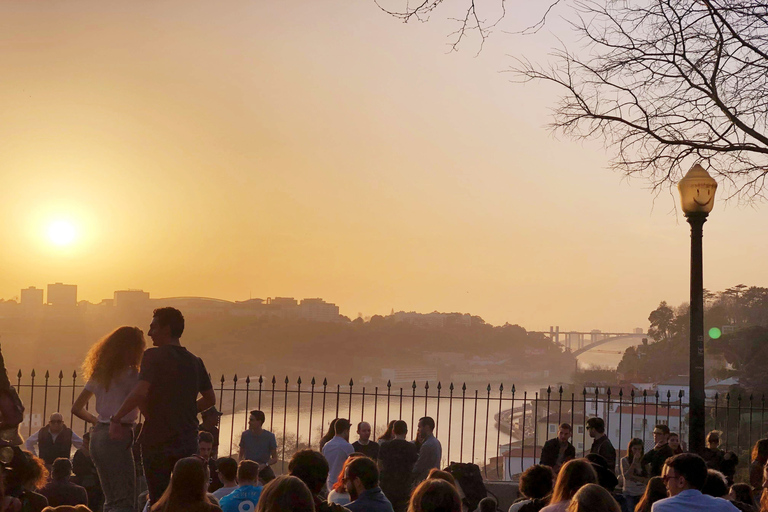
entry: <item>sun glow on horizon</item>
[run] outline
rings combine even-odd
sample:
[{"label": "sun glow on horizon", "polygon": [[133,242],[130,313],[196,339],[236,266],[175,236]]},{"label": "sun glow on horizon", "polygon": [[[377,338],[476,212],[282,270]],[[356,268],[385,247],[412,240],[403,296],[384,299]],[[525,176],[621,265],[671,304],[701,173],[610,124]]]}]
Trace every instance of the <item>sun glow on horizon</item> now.
[{"label": "sun glow on horizon", "polygon": [[75,241],[77,234],[75,227],[71,222],[64,220],[56,220],[49,225],[48,230],[48,239],[54,244],[58,246],[69,246]]}]

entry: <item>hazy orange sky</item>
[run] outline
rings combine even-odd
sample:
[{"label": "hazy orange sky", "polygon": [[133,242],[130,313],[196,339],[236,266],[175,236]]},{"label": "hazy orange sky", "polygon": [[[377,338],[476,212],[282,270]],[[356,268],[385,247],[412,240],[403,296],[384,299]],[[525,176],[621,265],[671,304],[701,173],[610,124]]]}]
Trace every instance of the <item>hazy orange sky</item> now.
[{"label": "hazy orange sky", "polygon": [[[0,2],[0,122],[1,297],[12,298],[24,287],[58,281],[79,284],[79,298],[97,302],[117,289],[143,288],[154,297],[192,295],[238,300],[267,296],[321,297],[338,304],[346,316],[382,314],[397,310],[472,312],[495,324],[518,323],[530,329],[584,329],[623,330],[647,326],[647,314],[663,299],[677,305],[688,298],[689,229],[670,194],[654,195],[641,180],[627,181],[607,168],[608,155],[599,143],[582,145],[554,137],[545,128],[557,91],[541,85],[514,85],[503,71],[517,54],[542,58],[552,36],[522,38],[496,32],[479,55],[471,42],[460,53],[446,53],[450,24],[437,13],[429,23],[400,24],[367,0],[279,1],[27,2]],[[768,286],[763,208],[718,202],[705,227],[705,287],[715,291],[737,284]],[[47,227],[56,219],[66,219],[78,229],[76,242],[62,249],[48,242]],[[533,13],[510,9],[509,30]]]}]

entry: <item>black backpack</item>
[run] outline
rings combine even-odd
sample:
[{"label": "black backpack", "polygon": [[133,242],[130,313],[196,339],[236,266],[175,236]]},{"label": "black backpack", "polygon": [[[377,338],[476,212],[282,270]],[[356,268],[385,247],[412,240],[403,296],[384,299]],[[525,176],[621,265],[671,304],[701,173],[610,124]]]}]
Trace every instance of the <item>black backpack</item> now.
[{"label": "black backpack", "polygon": [[470,511],[474,511],[478,506],[479,502],[488,495],[488,493],[484,484],[480,469],[478,465],[471,463],[458,463],[452,462],[445,470],[452,475],[460,486],[464,494],[464,501]]}]

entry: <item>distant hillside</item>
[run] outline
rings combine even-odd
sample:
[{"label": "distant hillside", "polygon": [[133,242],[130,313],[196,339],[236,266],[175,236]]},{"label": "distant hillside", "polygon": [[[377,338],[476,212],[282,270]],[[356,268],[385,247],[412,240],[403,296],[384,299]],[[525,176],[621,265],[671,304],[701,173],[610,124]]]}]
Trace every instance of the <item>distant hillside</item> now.
[{"label": "distant hillside", "polygon": [[[380,380],[382,368],[430,367],[435,369],[439,378],[446,378],[457,372],[476,371],[507,375],[506,382],[520,381],[520,376],[538,370],[560,375],[569,375],[574,366],[574,358],[540,334],[528,334],[522,327],[509,325],[496,327],[484,323],[481,318],[457,315],[461,322],[449,321],[436,325],[397,321],[395,316],[375,316],[368,321],[317,322],[268,316],[255,317],[194,313],[186,316],[187,327],[182,339],[183,344],[202,357],[215,380],[223,374],[285,376],[309,378],[358,379],[365,376]],[[62,316],[50,315],[36,319],[0,318],[0,340],[10,369],[21,369],[26,373],[34,367],[40,376],[47,370],[56,375],[63,369],[69,378],[73,370],[78,369],[89,346],[100,337],[119,325],[138,325],[146,332],[152,313],[135,312],[108,315],[78,314]],[[451,360],[433,356],[437,354],[452,356]]]}]

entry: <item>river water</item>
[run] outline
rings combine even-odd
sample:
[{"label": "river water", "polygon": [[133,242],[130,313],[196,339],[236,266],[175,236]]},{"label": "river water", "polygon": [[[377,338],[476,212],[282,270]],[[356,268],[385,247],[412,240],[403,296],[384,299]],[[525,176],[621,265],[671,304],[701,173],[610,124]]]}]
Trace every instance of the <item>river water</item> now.
[{"label": "river water", "polygon": [[[237,453],[240,433],[247,428],[247,410],[260,409],[267,415],[265,428],[275,433],[278,440],[278,459],[289,459],[294,450],[309,445],[316,449],[320,438],[331,420],[337,416],[349,418],[354,426],[363,419],[374,425],[374,437],[378,437],[384,430],[389,419],[404,419],[409,425],[409,440],[415,435],[415,424],[421,416],[432,416],[437,422],[436,434],[443,447],[443,465],[451,461],[474,462],[481,466],[498,456],[509,443],[515,441],[520,435],[519,429],[510,430],[507,424],[509,414],[502,414],[504,426],[499,430],[495,419],[500,411],[520,410],[525,396],[530,401],[539,390],[557,382],[542,382],[516,385],[515,399],[507,388],[500,396],[497,388],[489,396],[485,386],[469,386],[462,401],[462,390],[454,390],[452,400],[444,388],[438,401],[436,389],[430,389],[429,396],[425,401],[424,388],[418,389],[414,399],[411,387],[404,388],[402,398],[399,389],[393,386],[391,396],[381,395],[375,396],[368,391],[364,397],[359,386],[355,387],[350,397],[349,387],[342,387],[338,396],[335,390],[324,395],[321,390],[310,394],[305,386],[299,391],[295,385],[279,386],[274,390],[250,391],[247,403],[244,391],[238,390],[233,402],[232,392],[225,392],[219,408],[226,414],[221,418],[219,456],[228,455],[230,444],[233,453]],[[591,365],[616,368],[626,347],[639,344],[641,339],[630,339],[605,344],[581,355],[577,362],[582,369]],[[357,438],[353,431],[350,436],[352,441]],[[281,462],[276,469],[283,470]]]}]

